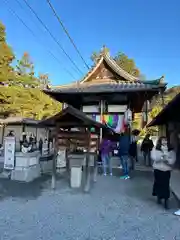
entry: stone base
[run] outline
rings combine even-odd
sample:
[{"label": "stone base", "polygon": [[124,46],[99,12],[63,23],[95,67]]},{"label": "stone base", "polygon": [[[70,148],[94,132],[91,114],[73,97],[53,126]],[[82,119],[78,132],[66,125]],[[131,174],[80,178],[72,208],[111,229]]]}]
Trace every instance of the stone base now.
[{"label": "stone base", "polygon": [[70,168],[73,167],[82,167],[83,163],[85,162],[86,156],[85,154],[71,154],[68,156],[69,160],[69,164]]},{"label": "stone base", "polygon": [[41,171],[44,175],[44,173],[48,173],[52,172],[53,164],[53,160],[48,160],[50,161],[44,161],[40,162]]},{"label": "stone base", "polygon": [[39,161],[40,155],[39,151],[34,151],[36,152],[25,153],[25,154],[21,152],[16,152],[15,155],[15,162],[16,162],[15,166],[19,168],[23,167],[26,168],[39,164]]},{"label": "stone base", "polygon": [[37,165],[31,166],[26,168],[16,167],[13,171],[12,169],[11,176],[11,180],[21,181],[26,182],[30,182],[37,178],[41,176],[40,166],[39,164]]},{"label": "stone base", "polygon": [[72,188],[79,188],[81,187],[82,173],[82,168],[80,167],[71,167],[71,171],[70,184]]}]

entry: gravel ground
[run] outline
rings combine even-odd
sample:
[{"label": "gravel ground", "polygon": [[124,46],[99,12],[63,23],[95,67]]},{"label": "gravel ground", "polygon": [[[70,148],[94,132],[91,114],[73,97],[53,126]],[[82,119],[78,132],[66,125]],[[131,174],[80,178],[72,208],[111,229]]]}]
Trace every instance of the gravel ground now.
[{"label": "gravel ground", "polygon": [[147,173],[137,172],[131,180],[121,180],[117,177],[103,176],[98,176],[98,181],[93,187],[89,194],[85,194],[79,191],[75,191],[69,188],[65,180],[60,179],[57,183],[57,189],[54,191],[50,190],[50,182],[48,178],[42,179],[31,184],[27,184],[13,183],[6,180],[0,180],[0,191],[1,195],[0,208],[0,240],[53,240],[111,240],[129,240],[133,239],[140,240],[166,240],[180,239],[180,219],[171,213],[177,208],[176,202],[172,197],[171,202],[172,209],[166,212],[161,206],[157,206],[155,201],[151,196],[151,173]]}]

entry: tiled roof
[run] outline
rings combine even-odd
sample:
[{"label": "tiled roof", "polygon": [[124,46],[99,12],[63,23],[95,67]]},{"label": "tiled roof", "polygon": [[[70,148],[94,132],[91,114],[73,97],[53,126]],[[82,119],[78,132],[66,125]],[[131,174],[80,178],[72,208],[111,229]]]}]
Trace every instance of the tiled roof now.
[{"label": "tiled roof", "polygon": [[159,88],[159,85],[146,84],[141,82],[114,82],[104,83],[86,82],[88,83],[78,84],[68,85],[67,87],[65,86],[61,88],[52,88],[48,90],[45,90],[45,92],[49,92],[68,93],[76,93],[80,92],[84,93],[88,93],[93,92],[91,93],[102,92],[113,92],[113,91],[117,92],[121,92],[138,90],[143,90],[147,89],[147,90]]},{"label": "tiled roof", "polygon": [[[69,105],[68,107],[64,109],[60,112],[53,116],[47,119],[40,121],[39,120],[39,125],[44,126],[42,125],[49,126],[54,126],[58,123],[61,128],[61,123],[66,123],[62,125],[65,127],[65,125],[70,126],[71,123],[72,125],[71,127],[76,127],[79,125],[88,127],[88,126],[106,129],[107,130],[113,131],[114,130],[110,130],[109,127],[92,119],[86,115],[86,114],[79,110]],[[74,122],[73,121],[77,124],[73,124],[70,122]],[[69,121],[66,120],[69,119]]]},{"label": "tiled roof", "polygon": [[105,53],[102,53],[101,57],[98,62],[86,75],[80,82],[81,83],[83,83],[87,81],[90,76],[92,76],[92,75],[101,64],[104,60],[110,68],[118,75],[121,77],[125,78],[128,81],[135,81],[139,80],[138,78],[133,76],[127,72],[122,69],[114,60],[114,59],[111,58],[109,54]]},{"label": "tiled roof", "polygon": [[28,118],[16,117],[7,117],[9,118],[1,119],[0,120],[1,124],[8,124],[6,125],[11,124],[23,124],[32,125],[36,125],[40,122],[37,120]]},{"label": "tiled roof", "polygon": [[[90,92],[94,93],[99,92],[112,92],[114,91],[119,92],[135,90],[142,90],[149,89],[149,90],[154,88],[165,87],[166,85],[163,81],[164,76],[156,80],[150,81],[142,81],[136,77],[133,76],[125,71],[111,58],[109,54],[102,50],[100,58],[97,63],[86,75],[82,80],[71,83],[66,85],[56,86],[46,90],[43,91],[46,93],[52,92],[67,93],[75,93],[79,92],[86,93]],[[108,66],[115,72],[118,77],[119,75],[119,79],[111,79],[107,77],[106,79],[105,75],[103,78],[96,78],[98,77],[93,78],[94,76],[95,71],[99,68],[103,61],[105,61]]]}]

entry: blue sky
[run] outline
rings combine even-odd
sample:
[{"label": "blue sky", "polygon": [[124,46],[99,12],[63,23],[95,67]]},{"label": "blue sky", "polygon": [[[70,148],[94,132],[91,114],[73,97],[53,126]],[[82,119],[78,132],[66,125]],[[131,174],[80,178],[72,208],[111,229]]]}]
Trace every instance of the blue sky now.
[{"label": "blue sky", "polygon": [[[52,2],[68,30],[76,43],[87,63],[92,66],[90,55],[94,50],[98,50],[105,44],[110,50],[111,55],[115,55],[120,50],[135,60],[137,65],[140,69],[147,79],[156,79],[165,74],[166,80],[171,86],[180,84],[179,68],[180,64],[180,0],[153,0],[149,1],[141,0],[93,0],[89,1],[79,0],[52,0]],[[22,3],[21,6],[14,0],[6,0],[14,10],[34,32],[37,37],[36,39],[12,13],[8,11],[8,6],[2,1],[0,11],[0,18],[6,26],[7,30],[7,38],[8,42],[12,47],[17,57],[20,58],[24,51],[29,52],[36,68],[36,72],[49,73],[51,80],[54,85],[67,83],[82,77],[75,69],[53,40],[49,36],[25,5],[23,0],[18,0]],[[66,36],[61,27],[53,15],[47,4],[46,0],[28,0],[28,1],[44,22],[51,30],[63,47],[85,74],[87,70]],[[48,53],[47,49],[51,49],[52,53],[61,61],[61,65]],[[74,78],[67,73],[64,69],[65,68],[73,74]]]}]

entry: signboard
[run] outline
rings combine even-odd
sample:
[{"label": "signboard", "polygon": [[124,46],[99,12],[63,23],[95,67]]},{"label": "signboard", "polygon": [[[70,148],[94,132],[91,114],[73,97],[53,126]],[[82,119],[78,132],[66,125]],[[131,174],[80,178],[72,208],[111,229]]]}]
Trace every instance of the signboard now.
[{"label": "signboard", "polygon": [[4,158],[4,169],[6,169],[10,170],[14,169],[15,163],[15,137],[5,137],[5,143]]}]

